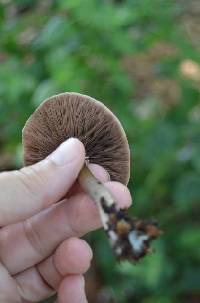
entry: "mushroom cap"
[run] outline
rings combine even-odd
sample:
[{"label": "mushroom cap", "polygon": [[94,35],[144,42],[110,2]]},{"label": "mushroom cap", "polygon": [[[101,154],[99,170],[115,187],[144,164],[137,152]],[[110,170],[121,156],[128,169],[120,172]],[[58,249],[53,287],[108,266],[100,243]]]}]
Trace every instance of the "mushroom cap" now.
[{"label": "mushroom cap", "polygon": [[124,184],[128,183],[130,172],[130,154],[128,142],[124,131],[119,121],[109,109],[102,103],[86,95],[75,93],[64,93],[50,97],[45,100],[34,112],[27,121],[22,133],[22,137],[24,152],[24,161],[25,165],[31,165],[43,159],[59,146],[62,142],[71,137],[76,137],[85,145],[86,155],[89,159],[89,162],[98,164],[102,166],[109,172],[111,180],[122,182]]}]

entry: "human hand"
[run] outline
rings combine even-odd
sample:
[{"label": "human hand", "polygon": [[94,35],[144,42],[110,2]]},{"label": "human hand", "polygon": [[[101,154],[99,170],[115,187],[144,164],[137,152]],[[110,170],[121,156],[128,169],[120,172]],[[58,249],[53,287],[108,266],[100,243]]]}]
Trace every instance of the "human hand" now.
[{"label": "human hand", "polygon": [[[85,161],[85,152],[83,144],[77,139],[72,138],[60,145],[57,150],[41,162],[18,171],[4,172],[0,174],[0,278],[0,302],[9,303],[21,303],[38,302],[56,293],[58,294],[57,303],[86,303],[87,301],[84,289],[84,280],[83,275],[89,267],[92,256],[92,251],[87,242],[78,238],[91,231],[101,227],[101,223],[97,209],[93,201],[84,193],[76,182],[79,172]],[[121,207],[128,207],[131,203],[131,198],[128,189],[120,183],[109,181],[108,173],[100,166],[91,163],[90,168],[95,176],[100,179],[116,198]]]}]

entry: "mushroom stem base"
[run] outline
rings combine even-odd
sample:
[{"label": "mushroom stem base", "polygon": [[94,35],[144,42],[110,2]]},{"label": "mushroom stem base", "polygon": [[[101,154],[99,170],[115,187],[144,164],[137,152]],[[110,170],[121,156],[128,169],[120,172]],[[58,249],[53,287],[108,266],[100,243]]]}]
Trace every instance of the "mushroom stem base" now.
[{"label": "mushroom stem base", "polygon": [[114,198],[108,189],[93,175],[89,169],[86,164],[85,164],[80,172],[78,179],[79,183],[85,192],[87,192],[96,204],[98,208],[103,226],[108,236],[111,245],[118,260],[123,260],[138,261],[140,258],[153,251],[150,247],[150,242],[158,237],[162,233],[158,226],[156,222],[151,220],[142,220],[135,218],[129,218],[125,209],[119,209]]}]

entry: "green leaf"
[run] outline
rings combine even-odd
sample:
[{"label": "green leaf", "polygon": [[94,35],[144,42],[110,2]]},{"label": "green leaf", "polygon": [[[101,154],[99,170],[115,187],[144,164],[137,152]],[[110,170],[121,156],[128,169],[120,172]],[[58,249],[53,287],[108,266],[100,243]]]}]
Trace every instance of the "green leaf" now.
[{"label": "green leaf", "polygon": [[176,204],[178,208],[185,210],[186,210],[192,207],[195,207],[200,200],[200,176],[194,172],[187,172],[189,173],[185,174],[177,181],[174,192],[174,199]]}]

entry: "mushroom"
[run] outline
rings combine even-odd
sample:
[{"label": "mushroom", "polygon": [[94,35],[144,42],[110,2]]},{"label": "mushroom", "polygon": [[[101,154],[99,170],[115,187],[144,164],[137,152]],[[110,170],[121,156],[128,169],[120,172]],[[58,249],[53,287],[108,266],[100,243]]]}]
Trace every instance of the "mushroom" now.
[{"label": "mushroom", "polygon": [[130,173],[130,154],[128,142],[124,131],[119,121],[109,109],[100,102],[88,96],[75,93],[63,93],[49,98],[41,104],[27,121],[23,130],[24,161],[25,165],[31,165],[43,159],[47,156],[64,141],[71,137],[76,137],[84,144],[86,152],[86,161],[78,177],[78,181],[85,192],[94,200],[98,207],[103,226],[107,234],[116,257],[120,260],[129,259],[127,260],[136,261],[151,251],[150,244],[151,240],[157,238],[161,233],[156,222],[149,220],[144,221],[134,218],[129,218],[126,210],[119,209],[114,198],[107,188],[92,174],[88,167],[88,162],[99,164],[105,168],[109,173],[112,180],[121,182],[127,186]]}]

